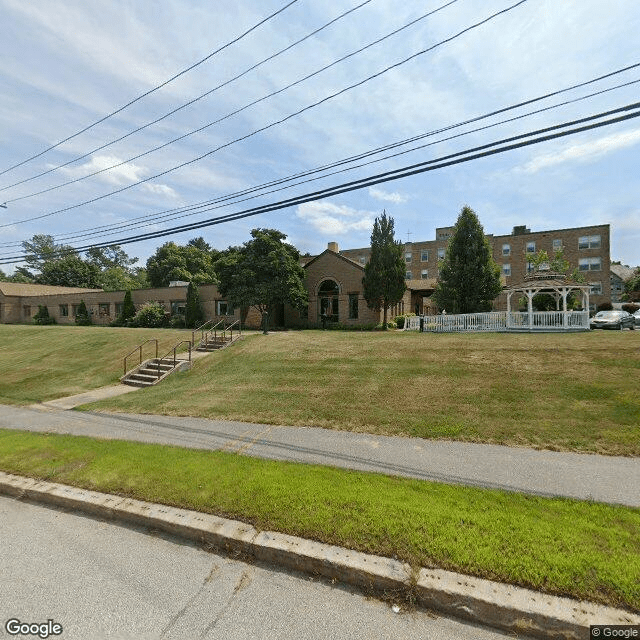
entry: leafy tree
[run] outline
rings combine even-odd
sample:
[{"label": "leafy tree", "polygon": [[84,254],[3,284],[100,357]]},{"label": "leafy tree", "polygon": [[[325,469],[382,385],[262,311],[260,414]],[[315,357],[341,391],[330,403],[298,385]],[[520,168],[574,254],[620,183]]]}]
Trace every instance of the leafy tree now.
[{"label": "leafy tree", "polygon": [[306,288],[304,284],[304,271],[299,263],[300,256],[298,250],[290,244],[284,242],[286,235],[274,229],[253,229],[251,233],[252,239],[240,247],[230,248],[216,264],[216,269],[219,279],[219,291],[227,300],[231,306],[242,308],[254,307],[262,316],[264,322],[266,313],[277,304],[286,303],[297,309],[302,309],[306,306],[308,299]]},{"label": "leafy tree", "polygon": [[198,284],[215,283],[216,279],[213,267],[213,262],[211,254],[195,246],[180,246],[172,242],[167,242],[158,249],[155,254],[147,260],[147,273],[149,282],[152,287],[159,287],[168,286],[171,280],[193,281]]},{"label": "leafy tree", "polygon": [[190,282],[187,289],[185,312],[185,326],[191,328],[201,325],[204,320],[204,312],[197,287],[194,283]]},{"label": "leafy tree", "polygon": [[383,211],[382,217],[375,219],[373,230],[371,236],[371,254],[369,262],[365,266],[365,274],[363,280],[363,294],[369,308],[378,312],[383,309],[383,328],[387,329],[387,314],[389,307],[399,302],[402,298],[406,289],[405,274],[406,267],[402,254],[403,250],[402,243],[394,239],[394,220]]},{"label": "leafy tree", "polygon": [[448,245],[444,260],[439,264],[439,279],[432,297],[439,307],[453,313],[471,313],[487,311],[491,309],[493,301],[501,291],[500,270],[492,258],[491,248],[475,212],[469,206],[464,206],[460,213]]},{"label": "leafy tree", "polygon": [[[72,247],[68,245],[56,244],[52,235],[37,234],[32,237],[30,241],[25,241],[21,242],[24,253],[26,266],[35,271],[41,271],[44,265],[49,262],[70,256],[78,256],[77,251]],[[33,277],[33,273],[26,273],[27,276]]]},{"label": "leafy tree", "polygon": [[75,321],[75,325],[87,326],[92,324],[92,321],[86,306],[84,300],[81,301],[76,312]]},{"label": "leafy tree", "polygon": [[127,270],[139,260],[136,257],[132,258],[118,245],[110,245],[106,247],[94,247],[87,250],[85,254],[87,262],[97,265],[102,271],[114,268],[120,268]]},{"label": "leafy tree", "polygon": [[202,236],[191,239],[188,241],[187,246],[191,246],[196,248],[204,252],[212,252],[212,247],[206,242]]},{"label": "leafy tree", "polygon": [[[562,250],[554,252],[553,258],[550,259],[546,251],[540,250],[531,260],[535,271],[548,271],[552,274],[563,274],[568,282],[585,282],[584,276],[576,269],[571,270],[570,264],[566,259]],[[532,300],[532,306],[535,311],[555,311],[558,303],[553,295],[546,293],[535,294]],[[567,308],[570,309],[579,305],[578,297],[574,290],[567,297]],[[543,266],[548,268],[541,269]]]},{"label": "leafy tree", "polygon": [[100,270],[95,264],[91,264],[84,261],[76,255],[69,255],[62,258],[44,263],[42,266],[40,275],[36,278],[36,283],[60,286],[90,288],[100,288]]},{"label": "leafy tree", "polygon": [[640,300],[640,267],[637,267],[634,273],[630,279],[625,282],[625,291],[624,298],[627,300]]},{"label": "leafy tree", "polygon": [[136,269],[131,271],[122,267],[110,267],[101,272],[99,277],[100,285],[105,291],[119,291],[145,288],[148,284],[146,277],[146,269]]},{"label": "leafy tree", "polygon": [[32,273],[28,271],[25,267],[17,267],[13,275],[7,277],[7,281],[11,282],[22,283],[34,283],[34,277]]}]

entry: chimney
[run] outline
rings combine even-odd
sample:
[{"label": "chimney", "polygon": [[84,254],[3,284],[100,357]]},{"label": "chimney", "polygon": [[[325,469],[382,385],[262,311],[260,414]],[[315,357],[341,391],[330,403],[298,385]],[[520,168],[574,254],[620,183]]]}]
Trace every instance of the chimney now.
[{"label": "chimney", "polygon": [[337,242],[329,242],[328,245],[327,249],[330,251],[337,253],[339,253],[339,247]]}]

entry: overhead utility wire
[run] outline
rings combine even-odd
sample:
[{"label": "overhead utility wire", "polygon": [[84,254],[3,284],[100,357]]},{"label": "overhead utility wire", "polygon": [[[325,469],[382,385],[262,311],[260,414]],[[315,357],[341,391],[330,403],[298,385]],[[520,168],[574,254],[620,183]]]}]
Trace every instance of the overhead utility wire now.
[{"label": "overhead utility wire", "polygon": [[452,36],[414,54],[358,82],[344,88],[283,118],[209,151],[204,154],[163,171],[115,190],[76,204],[37,216],[0,225],[0,228],[24,223],[49,217],[57,214],[66,212],[123,192],[137,186],[168,174],[176,170],[195,163],[221,150],[289,120],[330,100],[370,81],[410,61],[435,49],[486,23],[500,15],[504,14],[523,4],[529,0],[520,0],[514,4],[466,28]]},{"label": "overhead utility wire", "polygon": [[[105,167],[71,180],[28,194],[5,201],[5,205],[43,194],[84,180],[122,166],[158,151],[222,122],[244,111],[249,108],[302,83],[311,78],[397,34],[458,1],[459,0],[451,0],[441,6],[420,16],[399,28],[358,49],[347,54],[327,65],[283,87],[250,102],[223,116],[196,129],[190,131],[160,145],[109,166]],[[93,151],[86,154],[90,155]]]},{"label": "overhead utility wire", "polygon": [[[117,223],[94,227],[67,234],[62,234],[55,239],[64,240],[100,234],[109,229],[121,229],[145,225],[138,224],[139,221],[152,219],[151,225],[165,219],[179,219],[200,213],[199,209],[225,201],[235,200],[234,204],[265,195],[294,186],[321,179],[395,157],[436,144],[422,145],[368,162],[353,166],[308,180],[301,181],[281,188],[261,193],[242,200],[237,200],[242,196],[311,175],[360,160],[444,132],[540,101],[553,96],[568,92],[577,88],[586,86],[621,73],[627,70],[640,66],[638,63],[583,82],[505,107],[495,110],[491,112],[396,142],[312,169],[301,172],[206,201],[140,216],[125,223]],[[476,128],[458,135],[442,139],[436,142],[441,142],[527,117],[563,106],[582,101],[621,88],[637,84],[640,80],[634,80],[604,89],[508,119],[499,121],[485,127]],[[8,243],[0,243],[0,247],[20,246],[21,242],[15,241]]]},{"label": "overhead utility wire", "polygon": [[[168,220],[176,220],[197,215],[205,211],[210,211],[241,203],[260,197],[272,194],[296,186],[319,180],[367,166],[458,138],[491,128],[574,103],[629,85],[640,83],[640,79],[577,98],[559,103],[464,132],[379,158],[341,169],[336,171],[297,182],[244,198],[231,201],[231,197],[223,197],[207,202],[171,210],[164,215],[152,214],[143,218],[151,220],[143,224],[136,222],[114,225],[117,229],[108,231],[96,231],[92,233],[78,233],[57,237],[57,241],[64,240],[86,238],[94,236],[113,236],[128,228],[139,228],[153,226]],[[15,246],[21,245],[20,241],[11,244]],[[7,254],[0,254],[1,258]]]},{"label": "overhead utility wire", "polygon": [[187,107],[210,95],[216,91],[231,84],[259,67],[281,55],[327,28],[341,19],[370,3],[373,0],[365,0],[358,5],[344,12],[335,18],[284,48],[250,67],[239,74],[157,118],[129,132],[122,136],[104,144],[66,162],[53,167],[35,175],[0,188],[0,192],[36,179],[88,157],[93,154],[121,141],[151,126],[156,124]]},{"label": "overhead utility wire", "polygon": [[[332,196],[431,171],[555,139],[599,128],[635,118],[640,116],[640,101],[622,107],[579,119],[511,137],[424,162],[418,163],[365,178],[341,184],[285,200],[222,216],[204,221],[120,239],[115,244],[127,244],[215,225],[281,209]],[[76,251],[86,251],[91,248],[108,246],[115,242],[105,242],[76,247]],[[23,261],[24,255],[3,259],[0,264]],[[604,121],[593,122],[601,118],[626,111],[630,112]],[[566,128],[581,123],[589,123],[572,129]]]},{"label": "overhead utility wire", "polygon": [[254,25],[238,36],[228,42],[193,64],[179,72],[160,84],[147,91],[115,110],[111,112],[77,132],[52,145],[40,152],[18,163],[0,171],[0,176],[29,162],[45,154],[98,125],[132,105],[162,88],[205,62],[232,45],[236,43],[261,26],[287,9],[299,0],[291,0],[290,2]]}]

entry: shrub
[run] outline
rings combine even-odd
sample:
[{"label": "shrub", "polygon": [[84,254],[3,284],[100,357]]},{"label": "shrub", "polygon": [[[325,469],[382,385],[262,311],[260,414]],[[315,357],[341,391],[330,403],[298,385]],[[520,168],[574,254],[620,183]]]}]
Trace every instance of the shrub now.
[{"label": "shrub", "polygon": [[632,303],[627,303],[622,305],[622,309],[630,313],[633,313],[639,309],[640,309],[640,305]]},{"label": "shrub", "polygon": [[75,321],[75,325],[86,326],[91,325],[92,321],[85,303],[82,299],[76,312]]},{"label": "shrub", "polygon": [[403,315],[395,317],[395,321],[396,325],[398,329],[403,329],[405,324],[405,317],[406,316]]},{"label": "shrub", "polygon": [[147,303],[139,310],[131,321],[129,326],[137,327],[158,328],[167,326],[167,320],[164,307],[160,304],[156,302],[150,302],[152,303]]},{"label": "shrub", "polygon": [[613,308],[612,304],[609,302],[604,302],[597,305],[597,311],[601,311],[612,310]]},{"label": "shrub", "polygon": [[172,328],[181,329],[186,327],[185,318],[183,314],[179,314],[171,317],[169,321],[169,326]]},{"label": "shrub", "polygon": [[37,314],[33,318],[34,324],[41,325],[45,325],[56,324],[55,318],[51,317],[48,311],[48,307],[43,305],[38,305],[38,310]]}]

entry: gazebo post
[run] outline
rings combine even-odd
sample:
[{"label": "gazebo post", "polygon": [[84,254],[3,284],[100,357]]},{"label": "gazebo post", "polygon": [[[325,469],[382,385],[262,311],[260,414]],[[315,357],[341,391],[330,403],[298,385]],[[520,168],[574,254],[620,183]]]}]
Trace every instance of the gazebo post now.
[{"label": "gazebo post", "polygon": [[526,292],[528,300],[528,318],[529,330],[531,331],[533,327],[533,312],[532,303],[533,293],[530,288]]},{"label": "gazebo post", "polygon": [[567,300],[568,290],[566,287],[562,287],[563,310],[563,327],[566,329],[568,326],[568,321]]},{"label": "gazebo post", "polygon": [[506,324],[506,328],[509,329],[511,328],[511,308],[510,301],[512,293],[511,291],[507,293],[507,309]]}]

